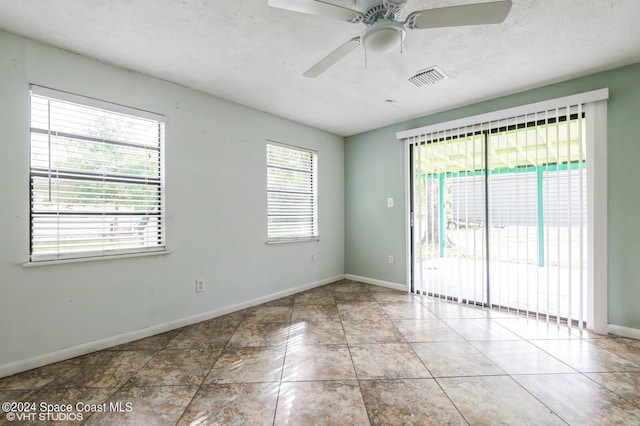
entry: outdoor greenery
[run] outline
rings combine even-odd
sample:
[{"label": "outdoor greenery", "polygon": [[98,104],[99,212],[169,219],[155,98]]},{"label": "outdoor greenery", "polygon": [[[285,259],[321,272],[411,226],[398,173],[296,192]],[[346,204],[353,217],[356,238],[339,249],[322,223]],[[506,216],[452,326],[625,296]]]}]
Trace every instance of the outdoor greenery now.
[{"label": "outdoor greenery", "polygon": [[[33,225],[34,229],[33,252],[88,250],[137,246],[146,242],[142,235],[149,226],[157,227],[159,223],[153,217],[160,211],[161,163],[158,139],[161,135],[161,123],[34,96],[32,100],[32,128],[31,149]],[[47,212],[57,214],[48,220]],[[136,215],[127,216],[129,212]],[[97,213],[101,216],[90,216]]]}]

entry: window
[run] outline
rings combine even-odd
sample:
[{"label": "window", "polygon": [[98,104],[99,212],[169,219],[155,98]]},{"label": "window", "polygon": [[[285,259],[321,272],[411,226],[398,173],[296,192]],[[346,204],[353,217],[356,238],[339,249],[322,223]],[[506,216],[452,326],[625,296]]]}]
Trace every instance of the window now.
[{"label": "window", "polygon": [[81,97],[32,85],[31,92],[30,162],[30,262],[73,259],[165,250],[164,189],[164,123],[159,115]]},{"label": "window", "polygon": [[280,144],[268,141],[267,148],[267,158],[268,242],[284,242],[302,240],[318,239],[317,188],[317,152]]}]

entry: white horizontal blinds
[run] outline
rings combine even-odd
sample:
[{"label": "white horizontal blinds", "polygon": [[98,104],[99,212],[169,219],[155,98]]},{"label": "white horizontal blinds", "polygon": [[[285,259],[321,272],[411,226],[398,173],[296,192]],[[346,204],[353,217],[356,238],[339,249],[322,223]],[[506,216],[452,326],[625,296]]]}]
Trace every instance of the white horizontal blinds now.
[{"label": "white horizontal blinds", "polygon": [[272,142],[268,142],[267,147],[267,205],[268,227],[268,242],[275,242],[318,238],[317,161],[317,152]]},{"label": "white horizontal blinds", "polygon": [[[30,257],[33,262],[50,260],[91,257],[162,250],[165,246],[163,146],[164,136],[164,124],[154,119],[137,117],[133,108],[129,114],[109,110],[107,102],[104,109],[67,101],[68,95],[60,92],[60,98],[55,97],[57,92],[47,89],[47,97],[35,89],[31,96],[30,155],[31,206],[31,220]],[[74,94],[74,100],[83,100]],[[94,106],[98,101],[88,100]],[[120,111],[125,107],[117,106]]]}]

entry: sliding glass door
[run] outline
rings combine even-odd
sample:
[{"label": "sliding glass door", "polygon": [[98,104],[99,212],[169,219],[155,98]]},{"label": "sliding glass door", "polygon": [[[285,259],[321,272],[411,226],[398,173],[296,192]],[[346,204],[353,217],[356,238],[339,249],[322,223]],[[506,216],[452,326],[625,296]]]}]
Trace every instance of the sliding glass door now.
[{"label": "sliding glass door", "polygon": [[582,325],[585,320],[587,271],[586,259],[587,199],[585,120],[581,104],[543,112],[425,134],[410,141],[411,186],[411,211],[412,287],[415,292],[446,298],[463,303],[482,305],[559,321],[564,318]]}]

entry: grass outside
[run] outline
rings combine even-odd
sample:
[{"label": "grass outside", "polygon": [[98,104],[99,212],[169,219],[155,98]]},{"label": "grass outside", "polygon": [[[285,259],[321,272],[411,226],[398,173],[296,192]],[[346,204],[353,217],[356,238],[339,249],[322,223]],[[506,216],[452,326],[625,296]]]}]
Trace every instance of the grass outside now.
[{"label": "grass outside", "polygon": [[[502,227],[491,227],[489,231],[489,247],[491,260],[496,261],[523,264],[538,265],[539,252],[538,235],[538,228],[533,226],[506,226]],[[587,248],[587,240],[586,229],[582,228],[582,237],[580,227],[547,227],[544,231],[544,265],[548,266],[568,268],[578,268],[586,262]],[[482,259],[486,258],[485,231],[483,227],[468,227],[470,228],[447,229],[445,232],[446,244],[444,248],[444,257],[478,258]],[[440,247],[438,241],[425,242],[417,250],[417,256],[421,253],[424,260],[440,257]],[[582,255],[580,249],[582,245]]]}]

